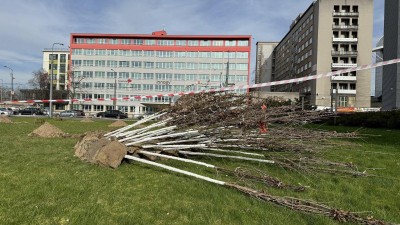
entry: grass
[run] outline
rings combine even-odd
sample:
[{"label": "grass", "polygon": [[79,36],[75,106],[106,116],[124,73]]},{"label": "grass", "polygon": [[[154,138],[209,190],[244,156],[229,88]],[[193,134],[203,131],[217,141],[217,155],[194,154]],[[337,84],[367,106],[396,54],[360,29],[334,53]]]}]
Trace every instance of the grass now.
[{"label": "grass", "polygon": [[[46,138],[28,137],[29,133],[40,126],[31,118],[15,118],[13,124],[0,123],[0,224],[167,224],[247,224],[339,224],[334,220],[320,216],[301,213],[260,201],[233,190],[149,166],[136,163],[125,163],[115,170],[85,163],[74,157],[74,146],[78,139],[74,138]],[[391,222],[400,222],[400,153],[398,147],[400,143],[400,130],[364,129],[362,139],[351,139],[346,148],[337,148],[321,151],[320,156],[335,161],[353,162],[362,171],[377,175],[373,177],[360,177],[338,176],[323,174],[301,174],[297,172],[287,171],[272,165],[248,164],[250,167],[265,170],[270,175],[278,177],[285,183],[300,184],[311,187],[303,193],[266,188],[269,193],[282,196],[293,196],[322,202],[334,207],[359,212],[370,211],[375,218]],[[45,119],[67,133],[80,134],[92,130],[109,130],[108,125],[114,122],[104,120],[91,123],[81,123],[75,120],[65,120],[61,121]],[[226,176],[209,169],[172,161],[163,161],[163,163],[185,169],[221,180],[229,180]],[[205,159],[203,161],[226,167],[235,167],[241,164],[233,160]],[[326,127],[322,129],[333,129],[341,132],[353,130],[357,128]]]}]

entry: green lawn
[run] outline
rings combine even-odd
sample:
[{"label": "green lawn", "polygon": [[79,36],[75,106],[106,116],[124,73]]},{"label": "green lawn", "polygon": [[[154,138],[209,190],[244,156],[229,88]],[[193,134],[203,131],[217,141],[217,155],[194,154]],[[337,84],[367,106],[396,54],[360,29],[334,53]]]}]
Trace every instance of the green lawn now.
[{"label": "green lawn", "polygon": [[[149,166],[136,163],[125,163],[115,170],[85,163],[75,157],[73,148],[78,138],[48,138],[28,137],[29,133],[40,126],[31,118],[12,118],[14,124],[0,123],[0,224],[172,224],[202,224],[206,225],[235,224],[340,224],[330,219],[320,216],[301,213],[257,200],[234,190]],[[292,196],[321,202],[333,207],[358,212],[368,212],[361,215],[371,215],[378,219],[390,222],[400,223],[400,130],[361,129],[362,138],[349,140],[344,147],[321,150],[318,155],[329,160],[354,163],[361,170],[377,176],[359,177],[313,173],[300,173],[296,171],[288,171],[273,165],[247,164],[252,168],[259,168],[272,176],[279,177],[283,182],[311,186],[303,193],[265,187],[266,192],[281,196]],[[78,134],[93,130],[111,130],[107,126],[114,121],[97,121],[93,123],[82,123],[76,120],[46,120],[67,133]],[[217,173],[213,170],[177,162],[163,161],[163,163],[222,180],[228,180],[225,174]],[[241,164],[232,160],[205,159],[203,161],[226,167],[237,166]],[[326,129],[335,129],[339,131],[351,131],[357,128],[339,127],[322,127]],[[338,142],[346,142],[343,140],[334,140]]]}]

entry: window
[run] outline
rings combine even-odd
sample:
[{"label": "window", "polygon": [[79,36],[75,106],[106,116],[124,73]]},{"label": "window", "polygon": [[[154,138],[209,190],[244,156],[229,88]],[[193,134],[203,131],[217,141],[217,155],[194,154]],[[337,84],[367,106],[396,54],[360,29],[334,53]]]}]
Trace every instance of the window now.
[{"label": "window", "polygon": [[210,63],[200,63],[199,65],[199,69],[204,70],[209,70],[210,68]]},{"label": "window", "polygon": [[187,45],[187,41],[185,40],[176,40],[176,45],[179,46],[186,46]]},{"label": "window", "polygon": [[223,41],[221,40],[214,40],[212,43],[213,46],[223,46]]},{"label": "window", "polygon": [[118,65],[118,61],[112,60],[108,60],[107,63],[107,67],[117,67]]},{"label": "window", "polygon": [[175,57],[178,58],[182,58],[186,57],[186,52],[175,52]]},{"label": "window", "polygon": [[106,39],[102,38],[97,40],[98,44],[106,44]]},{"label": "window", "polygon": [[200,46],[211,46],[211,41],[209,40],[201,40],[200,42]]},{"label": "window", "polygon": [[186,80],[193,80],[191,81],[196,80],[197,80],[197,75],[195,74],[186,74],[185,79]]},{"label": "window", "polygon": [[156,79],[159,80],[172,80],[173,75],[170,73],[156,73]]},{"label": "window", "polygon": [[212,58],[223,58],[223,52],[212,52],[211,55]]},{"label": "window", "polygon": [[61,73],[65,73],[66,69],[66,65],[64,64],[60,64],[60,70],[59,68],[60,72]]},{"label": "window", "polygon": [[142,86],[142,90],[153,90],[153,85],[151,84],[143,84]]},{"label": "window", "polygon": [[155,54],[155,52],[153,51],[144,51],[144,56],[147,57],[153,57]]},{"label": "window", "polygon": [[156,62],[156,68],[161,69],[172,69],[173,67],[173,62]]},{"label": "window", "polygon": [[87,38],[86,40],[86,44],[95,44],[96,42],[96,40],[92,38]]},{"label": "window", "polygon": [[185,74],[174,74],[173,79],[176,80],[185,80]]},{"label": "window", "polygon": [[175,62],[174,64],[174,68],[177,69],[186,69],[186,63],[184,62]]},{"label": "window", "polygon": [[156,41],[154,40],[145,40],[145,45],[155,45],[156,43]]},{"label": "window", "polygon": [[141,68],[142,66],[142,62],[140,61],[132,61],[131,63],[131,67],[134,68]]},{"label": "window", "polygon": [[143,40],[141,39],[134,39],[133,41],[132,39],[132,44],[135,45],[143,45]]},{"label": "window", "polygon": [[119,56],[129,56],[127,57],[131,56],[131,51],[129,50],[119,50]]},{"label": "window", "polygon": [[138,57],[142,56],[142,51],[140,50],[132,50],[131,52],[132,56]]},{"label": "window", "polygon": [[187,63],[186,64],[186,69],[193,70],[197,70],[198,68],[198,63],[189,62]]},{"label": "window", "polygon": [[83,71],[82,73],[83,77],[88,78],[92,78],[93,76],[93,71]]},{"label": "window", "polygon": [[172,40],[158,40],[158,45],[165,46],[173,46],[174,45],[174,41]]},{"label": "window", "polygon": [[117,39],[110,39],[109,42],[109,44],[119,44],[119,40]]},{"label": "window", "polygon": [[98,67],[105,67],[106,65],[106,60],[95,60],[95,66]]},{"label": "window", "polygon": [[225,46],[236,46],[236,41],[234,40],[226,40],[225,42]]},{"label": "window", "polygon": [[77,44],[81,44],[85,43],[85,39],[83,38],[75,38],[75,43]]},{"label": "window", "polygon": [[58,54],[49,54],[49,60],[58,60]]},{"label": "window", "polygon": [[244,63],[239,63],[237,64],[236,65],[236,69],[239,70],[248,70],[248,64]]},{"label": "window", "polygon": [[130,63],[129,61],[119,61],[119,67],[129,67]]},{"label": "window", "polygon": [[93,66],[94,64],[93,65],[93,60],[82,60],[82,66]]},{"label": "window", "polygon": [[155,90],[158,91],[163,91],[161,92],[170,91],[172,90],[172,86],[170,85],[153,85],[155,86]]},{"label": "window", "polygon": [[198,56],[198,52],[187,52],[186,55],[187,57],[192,58],[197,58]]},{"label": "window", "polygon": [[175,52],[169,51],[156,51],[156,55],[157,57],[168,58],[173,57],[174,53]]},{"label": "window", "polygon": [[66,62],[66,54],[60,54],[60,62]]},{"label": "window", "polygon": [[129,72],[119,72],[119,78],[128,79],[129,77]]},{"label": "window", "polygon": [[147,80],[151,80],[154,79],[154,74],[152,73],[143,73],[143,79]]},{"label": "window", "polygon": [[236,58],[236,52],[224,52],[224,58],[228,58],[231,59]]},{"label": "window", "polygon": [[197,40],[189,40],[188,42],[188,46],[198,46],[199,45],[199,41]]},{"label": "window", "polygon": [[95,71],[95,78],[105,78],[105,72],[103,71]]},{"label": "window", "polygon": [[104,89],[105,87],[105,83],[100,83],[94,82],[94,89]]},{"label": "window", "polygon": [[130,86],[131,89],[134,90],[141,90],[141,84],[139,84],[131,83]]},{"label": "window", "polygon": [[199,58],[210,58],[211,56],[211,52],[199,52],[198,55]]},{"label": "window", "polygon": [[126,45],[127,45],[131,44],[131,40],[129,39],[122,39],[121,42],[121,44]]},{"label": "window", "polygon": [[142,74],[140,73],[132,72],[131,74],[131,78],[135,80],[139,80],[142,79]]},{"label": "window", "polygon": [[239,40],[238,42],[238,46],[248,46],[249,45],[249,41],[247,40]]},{"label": "window", "polygon": [[144,62],[144,68],[148,69],[153,68],[154,68],[154,62]]}]

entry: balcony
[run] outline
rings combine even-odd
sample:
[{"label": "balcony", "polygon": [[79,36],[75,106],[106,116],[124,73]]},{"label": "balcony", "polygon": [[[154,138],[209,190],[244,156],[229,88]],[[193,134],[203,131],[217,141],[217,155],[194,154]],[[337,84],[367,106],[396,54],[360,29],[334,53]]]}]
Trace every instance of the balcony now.
[{"label": "balcony", "polygon": [[356,76],[332,76],[331,79],[331,81],[355,81],[357,80]]},{"label": "balcony", "polygon": [[333,37],[333,42],[358,42],[358,38],[345,38]]},{"label": "balcony", "polygon": [[340,29],[351,30],[356,30],[358,29],[358,25],[335,25],[334,23],[333,28],[334,29],[338,29],[342,30]]},{"label": "balcony", "polygon": [[[349,95],[356,95],[356,90],[344,89],[339,89],[337,90],[338,92],[337,91],[338,94]],[[333,93],[336,93],[336,90],[337,89],[333,89]]]},{"label": "balcony", "polygon": [[332,63],[332,68],[348,68],[357,67],[357,64],[351,63]]},{"label": "balcony", "polygon": [[338,51],[332,50],[332,55],[335,56],[357,56],[358,52],[354,50],[350,51]]},{"label": "balcony", "polygon": [[357,12],[333,12],[333,15],[334,17],[341,16],[354,17],[358,17],[359,15],[359,13]]}]

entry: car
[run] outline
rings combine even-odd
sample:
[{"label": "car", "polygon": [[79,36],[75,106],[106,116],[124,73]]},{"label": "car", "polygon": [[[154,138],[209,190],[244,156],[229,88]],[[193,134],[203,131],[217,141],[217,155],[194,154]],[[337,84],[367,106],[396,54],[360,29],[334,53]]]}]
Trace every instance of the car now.
[{"label": "car", "polygon": [[14,114],[12,109],[10,108],[0,108],[0,115],[4,115],[9,116]]},{"label": "car", "polygon": [[78,115],[78,113],[76,111],[72,110],[66,110],[61,112],[57,115],[60,117],[77,117]]},{"label": "car", "polygon": [[119,110],[108,110],[104,112],[100,112],[96,114],[96,117],[103,118],[103,117],[112,118],[123,119],[128,117],[126,113],[124,113]]},{"label": "car", "polygon": [[37,108],[27,108],[19,110],[18,115],[44,115],[44,113],[41,109]]},{"label": "car", "polygon": [[77,116],[85,116],[85,115],[84,111],[80,110],[72,110],[75,111],[77,114]]}]

